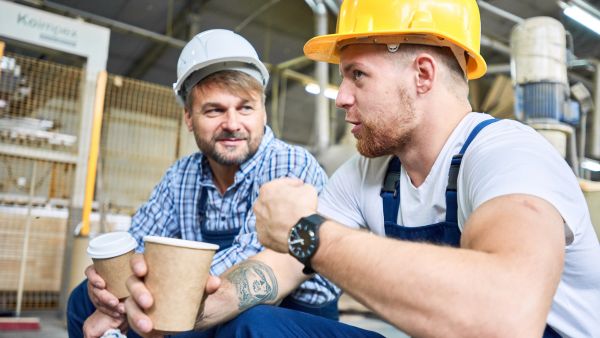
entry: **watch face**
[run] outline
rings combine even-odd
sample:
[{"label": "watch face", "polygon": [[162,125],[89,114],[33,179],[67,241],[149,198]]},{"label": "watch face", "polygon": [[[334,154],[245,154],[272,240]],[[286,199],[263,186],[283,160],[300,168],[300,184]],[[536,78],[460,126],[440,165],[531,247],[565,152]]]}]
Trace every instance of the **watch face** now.
[{"label": "watch face", "polygon": [[313,254],[316,249],[317,244],[315,238],[314,225],[300,222],[293,227],[289,239],[288,244],[290,252],[297,258],[302,261],[308,258]]}]

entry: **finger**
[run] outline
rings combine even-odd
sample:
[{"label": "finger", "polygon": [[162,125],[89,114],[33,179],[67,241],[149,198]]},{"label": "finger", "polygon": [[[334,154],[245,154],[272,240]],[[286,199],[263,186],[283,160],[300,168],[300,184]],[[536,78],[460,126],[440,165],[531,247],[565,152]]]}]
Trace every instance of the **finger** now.
[{"label": "finger", "polygon": [[221,284],[221,279],[218,277],[210,275],[208,279],[206,284],[205,293],[208,295],[215,293],[217,291]]},{"label": "finger", "polygon": [[85,274],[88,279],[88,283],[93,286],[97,288],[102,289],[106,287],[105,281],[104,281],[102,277],[98,274],[93,265],[91,265],[86,268],[85,273]]},{"label": "finger", "polygon": [[[152,306],[153,302],[153,298],[151,294],[142,281],[137,277],[132,275],[128,279],[126,283],[130,296],[128,299],[132,299],[136,304],[139,307],[143,309],[148,309]],[[126,304],[126,311],[128,310]]]},{"label": "finger", "polygon": [[93,288],[93,292],[95,296],[98,300],[101,306],[103,306],[109,308],[114,312],[118,311],[117,307],[119,303],[119,300],[111,293],[107,290],[105,289],[101,289]]},{"label": "finger", "polygon": [[151,332],[153,328],[153,324],[149,317],[145,314],[143,312],[132,298],[133,297],[126,298],[125,304],[129,326],[133,330],[141,334],[147,334]]},{"label": "finger", "polygon": [[146,275],[147,271],[147,266],[143,255],[141,254],[134,254],[130,260],[130,263],[132,270],[137,277],[143,277]]},{"label": "finger", "polygon": [[122,314],[125,314],[126,313],[125,308],[124,302],[120,302],[117,307],[118,312]]},{"label": "finger", "polygon": [[[114,306],[114,301],[109,298],[114,296],[104,289],[98,289],[93,287],[89,287],[89,294],[90,300],[96,309],[109,316],[116,318],[122,313],[118,306]],[[105,298],[107,293],[109,299]]]}]

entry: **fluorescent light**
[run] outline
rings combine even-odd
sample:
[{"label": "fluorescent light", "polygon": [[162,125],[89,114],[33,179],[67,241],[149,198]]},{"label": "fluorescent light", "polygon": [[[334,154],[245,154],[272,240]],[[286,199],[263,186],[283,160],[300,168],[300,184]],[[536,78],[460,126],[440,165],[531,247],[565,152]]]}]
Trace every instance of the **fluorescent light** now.
[{"label": "fluorescent light", "polygon": [[[320,86],[314,83],[310,83],[305,86],[305,90],[309,93],[316,95],[320,93]],[[338,90],[331,88],[326,88],[324,95],[328,98],[334,100],[335,100],[337,96]]]},{"label": "fluorescent light", "polygon": [[599,162],[588,159],[584,159],[581,163],[581,167],[590,171],[595,172],[600,172],[600,164]]},{"label": "fluorescent light", "polygon": [[561,3],[560,4],[563,9],[564,14],[572,19],[577,21],[591,30],[600,35],[600,18],[594,15],[580,7],[576,5],[577,3]]}]

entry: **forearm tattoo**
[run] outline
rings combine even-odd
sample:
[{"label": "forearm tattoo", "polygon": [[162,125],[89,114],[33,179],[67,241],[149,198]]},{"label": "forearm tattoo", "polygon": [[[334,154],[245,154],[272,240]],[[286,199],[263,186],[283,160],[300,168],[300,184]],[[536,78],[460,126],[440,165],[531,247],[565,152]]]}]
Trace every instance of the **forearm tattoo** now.
[{"label": "forearm tattoo", "polygon": [[258,261],[248,260],[237,265],[234,270],[228,273],[225,278],[230,281],[235,288],[239,299],[239,309],[244,310],[254,305],[267,302],[276,299],[278,292],[278,287],[276,278],[271,268],[267,265]]}]

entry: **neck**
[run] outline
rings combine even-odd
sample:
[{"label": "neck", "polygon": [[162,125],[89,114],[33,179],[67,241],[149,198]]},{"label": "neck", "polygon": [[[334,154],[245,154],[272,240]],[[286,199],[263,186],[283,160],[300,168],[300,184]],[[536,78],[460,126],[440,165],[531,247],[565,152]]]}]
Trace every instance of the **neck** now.
[{"label": "neck", "polygon": [[471,110],[461,106],[461,109],[437,109],[420,115],[421,119],[411,138],[410,142],[394,154],[399,158],[414,186],[419,187],[426,179],[437,158],[449,137],[460,122]]},{"label": "neck", "polygon": [[208,157],[208,161],[212,174],[213,182],[221,194],[222,196],[229,186],[233,185],[236,172],[239,170],[240,166],[238,165],[226,165],[220,164],[213,160]]}]

